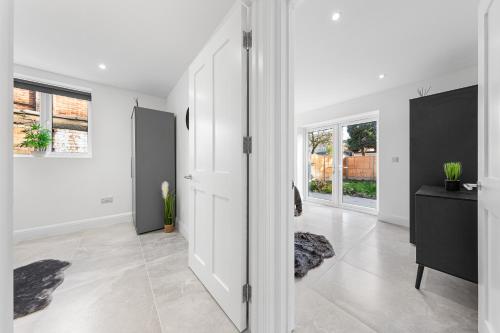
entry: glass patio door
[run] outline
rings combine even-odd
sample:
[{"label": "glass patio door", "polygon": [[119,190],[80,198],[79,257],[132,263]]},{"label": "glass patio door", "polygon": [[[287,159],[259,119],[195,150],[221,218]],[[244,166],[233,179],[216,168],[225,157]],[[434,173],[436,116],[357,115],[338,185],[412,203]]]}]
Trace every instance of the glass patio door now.
[{"label": "glass patio door", "polygon": [[378,151],[378,121],[376,116],[360,118],[350,121],[337,122],[325,127],[307,129],[306,152],[307,159],[306,168],[307,177],[306,179],[307,199],[331,203],[336,206],[349,207],[371,211],[376,211],[378,207],[377,199]]},{"label": "glass patio door", "polygon": [[335,173],[335,151],[334,146],[336,132],[335,127],[327,127],[325,128],[312,129],[307,131],[307,154],[308,158],[307,169],[307,183],[308,197],[314,199],[323,200],[332,202],[335,201],[336,193],[334,181]]}]

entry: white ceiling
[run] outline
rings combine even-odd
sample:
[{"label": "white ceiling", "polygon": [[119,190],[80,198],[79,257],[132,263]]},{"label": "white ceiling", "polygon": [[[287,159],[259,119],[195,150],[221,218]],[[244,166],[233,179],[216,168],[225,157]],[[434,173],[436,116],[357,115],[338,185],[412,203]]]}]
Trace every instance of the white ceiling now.
[{"label": "white ceiling", "polygon": [[[299,6],[296,13],[296,38],[295,69],[296,111],[301,112],[311,110],[402,85],[408,83],[415,82],[476,65],[477,61],[477,12],[478,0],[304,0]],[[331,17],[335,11],[341,12],[342,16],[339,22],[332,22]],[[378,75],[385,73],[385,79],[379,80]]]},{"label": "white ceiling", "polygon": [[[99,0],[15,0],[15,18],[14,59],[15,63],[75,77],[165,97],[194,58],[234,2],[234,0]],[[99,63],[107,64],[107,70],[103,71],[98,68]]]}]

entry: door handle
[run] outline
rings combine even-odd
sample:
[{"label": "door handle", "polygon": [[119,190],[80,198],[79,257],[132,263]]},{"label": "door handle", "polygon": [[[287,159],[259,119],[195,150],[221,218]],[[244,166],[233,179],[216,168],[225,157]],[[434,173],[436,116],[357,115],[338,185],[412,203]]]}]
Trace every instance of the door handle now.
[{"label": "door handle", "polygon": [[192,180],[192,175],[191,174],[189,175],[184,176],[185,179]]},{"label": "door handle", "polygon": [[480,190],[481,192],[482,187],[480,182],[478,180],[477,184],[467,183],[463,184],[464,188],[465,188],[470,191],[474,189],[472,188],[477,188],[479,192]]}]

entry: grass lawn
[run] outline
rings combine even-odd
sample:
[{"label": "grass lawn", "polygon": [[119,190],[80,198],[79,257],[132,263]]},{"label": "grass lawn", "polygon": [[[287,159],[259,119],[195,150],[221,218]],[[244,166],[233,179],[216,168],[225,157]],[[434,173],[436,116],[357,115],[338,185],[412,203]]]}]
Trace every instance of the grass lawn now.
[{"label": "grass lawn", "polygon": [[376,199],[376,181],[358,180],[351,180],[345,179],[343,182],[343,194],[355,197],[358,197],[370,199]]}]

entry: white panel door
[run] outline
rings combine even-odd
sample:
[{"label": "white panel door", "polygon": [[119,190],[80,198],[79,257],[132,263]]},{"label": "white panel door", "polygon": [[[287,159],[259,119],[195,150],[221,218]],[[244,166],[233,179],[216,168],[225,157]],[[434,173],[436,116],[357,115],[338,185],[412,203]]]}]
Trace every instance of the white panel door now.
[{"label": "white panel door", "polygon": [[242,35],[246,21],[246,9],[239,4],[233,8],[224,21],[189,68],[190,102],[190,129],[189,133],[191,182],[190,191],[189,260],[190,267],[235,325],[241,331],[246,328],[246,304],[242,300],[242,289],[246,281],[246,167],[242,144],[246,122],[246,52],[243,47]]},{"label": "white panel door", "polygon": [[479,15],[479,175],[480,189],[478,193],[479,221],[478,229],[479,235],[479,331],[483,333],[500,333],[500,0],[485,0],[480,2]]}]

